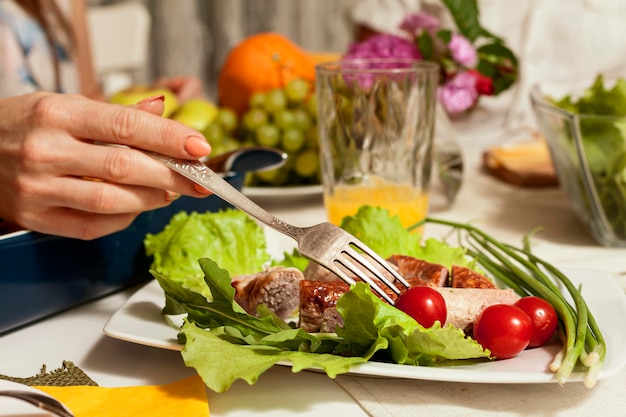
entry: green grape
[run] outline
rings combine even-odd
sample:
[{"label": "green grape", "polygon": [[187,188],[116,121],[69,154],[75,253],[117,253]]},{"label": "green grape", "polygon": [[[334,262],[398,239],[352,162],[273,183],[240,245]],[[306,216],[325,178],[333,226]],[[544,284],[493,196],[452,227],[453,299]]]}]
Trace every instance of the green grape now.
[{"label": "green grape", "polygon": [[222,126],[218,123],[215,122],[208,125],[206,129],[202,132],[207,141],[213,146],[221,142],[224,136],[224,132]]},{"label": "green grape", "polygon": [[318,153],[312,150],[305,150],[296,156],[295,164],[294,169],[295,173],[300,176],[306,178],[315,177],[320,169],[320,164],[319,157]]},{"label": "green grape", "polygon": [[277,112],[273,115],[274,117],[274,121],[278,127],[284,130],[289,128],[294,127],[296,121],[296,117],[293,111],[285,109]]},{"label": "green grape", "polygon": [[245,128],[251,131],[255,131],[261,126],[265,125],[268,120],[268,114],[264,111],[260,109],[256,108],[252,108],[245,113],[242,120],[242,123]]},{"label": "green grape", "polygon": [[289,128],[284,131],[280,143],[281,149],[289,153],[293,153],[299,150],[304,147],[305,143],[305,136],[303,131],[293,128]]},{"label": "green grape", "polygon": [[249,104],[251,108],[264,108],[265,104],[265,93],[261,92],[256,92],[251,95],[249,100]]},{"label": "green grape", "polygon": [[274,113],[280,111],[286,107],[287,103],[287,97],[284,91],[280,89],[274,89],[269,91],[265,95],[264,106],[267,111]]},{"label": "green grape", "polygon": [[311,117],[307,112],[307,111],[302,108],[298,108],[293,111],[295,119],[294,124],[295,128],[304,131],[308,130],[313,124],[313,121]]},{"label": "green grape", "polygon": [[236,113],[232,110],[228,108],[221,108],[218,113],[216,117],[216,121],[221,125],[225,132],[233,132],[238,125],[238,121]]},{"label": "green grape", "polygon": [[269,123],[261,126],[257,129],[256,133],[257,143],[262,146],[275,147],[279,145],[280,141],[280,131],[278,127],[274,124]]},{"label": "green grape", "polygon": [[291,172],[283,167],[272,170],[255,172],[254,175],[259,182],[275,186],[283,185],[287,183]]},{"label": "green grape", "polygon": [[305,136],[305,146],[307,149],[318,150],[319,146],[318,128],[315,124],[314,126],[312,126],[306,131]]},{"label": "green grape", "polygon": [[317,119],[318,114],[317,101],[317,96],[314,94],[309,97],[309,98],[306,103],[307,111],[308,109],[309,114],[311,114],[314,119]]},{"label": "green grape", "polygon": [[284,90],[289,100],[293,102],[302,102],[308,95],[311,88],[311,84],[305,80],[300,78],[295,79],[287,83]]}]

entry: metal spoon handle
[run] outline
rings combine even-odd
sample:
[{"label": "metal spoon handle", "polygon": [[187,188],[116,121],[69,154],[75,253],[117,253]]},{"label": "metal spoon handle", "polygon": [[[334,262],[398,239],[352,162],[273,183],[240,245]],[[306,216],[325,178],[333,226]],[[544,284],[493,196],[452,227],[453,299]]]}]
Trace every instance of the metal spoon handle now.
[{"label": "metal spoon handle", "polygon": [[29,403],[39,408],[50,412],[59,417],[74,417],[74,415],[61,403],[57,400],[44,394],[35,393],[35,392],[15,390],[0,390],[0,396],[4,396],[19,399]]}]

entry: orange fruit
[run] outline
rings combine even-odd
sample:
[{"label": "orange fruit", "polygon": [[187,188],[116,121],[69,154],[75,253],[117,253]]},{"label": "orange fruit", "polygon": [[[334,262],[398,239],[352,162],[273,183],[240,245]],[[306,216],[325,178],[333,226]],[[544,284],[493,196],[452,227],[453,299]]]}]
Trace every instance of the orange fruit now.
[{"label": "orange fruit", "polygon": [[302,78],[311,82],[315,81],[315,63],[311,57],[297,45],[282,35],[274,32],[264,32],[247,37],[229,52],[221,69],[218,81],[218,98],[220,106],[232,109],[240,116],[248,109],[250,96],[256,92],[263,92],[278,88],[283,88],[290,81],[296,78]]}]

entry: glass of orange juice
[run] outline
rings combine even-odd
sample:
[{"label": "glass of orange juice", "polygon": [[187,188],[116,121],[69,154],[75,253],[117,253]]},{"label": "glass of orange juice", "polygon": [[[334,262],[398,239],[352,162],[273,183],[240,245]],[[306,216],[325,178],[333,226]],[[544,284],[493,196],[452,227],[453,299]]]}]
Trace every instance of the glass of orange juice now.
[{"label": "glass of orange juice", "polygon": [[416,224],[427,215],[430,178],[431,173],[438,74],[438,65],[428,62],[404,59],[341,60],[316,66],[316,87],[324,204],[330,222],[339,225],[344,217],[356,214],[360,206],[366,205],[388,209],[392,216],[398,215],[405,228]]}]

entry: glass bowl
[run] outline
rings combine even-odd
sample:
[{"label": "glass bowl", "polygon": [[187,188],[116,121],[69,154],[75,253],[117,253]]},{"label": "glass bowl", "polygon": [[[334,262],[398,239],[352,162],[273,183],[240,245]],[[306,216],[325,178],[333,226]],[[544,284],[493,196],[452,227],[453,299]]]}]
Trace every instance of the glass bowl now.
[{"label": "glass bowl", "polygon": [[[532,108],[540,130],[546,139],[558,178],[567,195],[576,214],[585,225],[592,237],[603,246],[612,247],[626,247],[626,116],[617,116],[582,114],[575,114],[556,106],[551,99],[559,100],[566,95],[575,96],[583,93],[584,89],[561,85],[537,84],[531,90],[530,97]],[[591,81],[585,86],[592,86]]]}]

